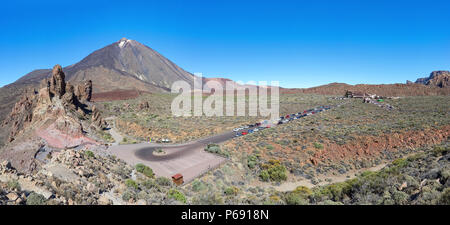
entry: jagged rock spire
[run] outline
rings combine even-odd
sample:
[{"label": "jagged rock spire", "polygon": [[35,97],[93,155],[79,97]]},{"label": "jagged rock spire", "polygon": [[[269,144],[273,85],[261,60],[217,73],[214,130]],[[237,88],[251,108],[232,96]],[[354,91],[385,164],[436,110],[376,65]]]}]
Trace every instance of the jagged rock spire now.
[{"label": "jagged rock spire", "polygon": [[51,80],[50,81],[50,92],[54,95],[59,97],[60,98],[65,94],[66,90],[65,74],[64,73],[61,66],[58,64],[53,67]]}]

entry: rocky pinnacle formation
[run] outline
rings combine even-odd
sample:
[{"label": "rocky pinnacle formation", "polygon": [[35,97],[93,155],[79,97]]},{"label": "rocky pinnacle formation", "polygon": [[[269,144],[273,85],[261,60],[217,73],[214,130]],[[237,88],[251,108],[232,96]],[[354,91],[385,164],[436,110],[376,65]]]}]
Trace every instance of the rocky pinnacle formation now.
[{"label": "rocky pinnacle formation", "polygon": [[50,80],[50,91],[53,95],[58,97],[60,98],[65,94],[66,90],[65,74],[64,73],[62,70],[62,68],[59,64],[54,66],[52,72],[52,76]]},{"label": "rocky pinnacle formation", "polygon": [[81,136],[83,132],[82,124],[77,122],[77,118],[82,118],[87,114],[92,113],[92,118],[91,125],[97,129],[102,129],[107,126],[99,111],[92,104],[88,103],[91,99],[92,93],[92,81],[89,80],[76,87],[65,81],[65,75],[60,65],[54,65],[51,78],[42,82],[40,91],[32,91],[25,94],[22,97],[15,105],[7,120],[3,123],[11,127],[9,142],[14,141],[19,134],[28,128],[33,129],[35,124],[42,120],[55,121],[55,127],[58,129],[62,127],[60,123],[68,125],[60,131],[71,130],[66,127],[77,127],[78,132],[71,132]]},{"label": "rocky pinnacle formation", "polygon": [[76,91],[76,95],[78,96],[79,100],[84,102],[85,101],[91,101],[92,93],[92,82],[91,80],[87,80],[83,85],[79,85]]}]

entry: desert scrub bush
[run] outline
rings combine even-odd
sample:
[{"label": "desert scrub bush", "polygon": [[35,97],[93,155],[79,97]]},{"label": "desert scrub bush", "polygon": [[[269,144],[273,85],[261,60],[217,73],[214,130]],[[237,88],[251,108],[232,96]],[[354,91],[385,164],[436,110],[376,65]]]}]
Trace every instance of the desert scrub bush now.
[{"label": "desert scrub bush", "polygon": [[323,149],[323,145],[319,143],[315,142],[313,144],[316,149]]},{"label": "desert scrub bush", "polygon": [[7,187],[12,190],[16,190],[20,191],[21,189],[21,187],[18,181],[19,180],[12,179],[14,180],[9,180],[7,184]]},{"label": "desert scrub bush", "polygon": [[278,196],[276,195],[272,195],[262,203],[264,204],[262,205],[279,205],[284,203],[282,199]]},{"label": "desert scrub bush", "polygon": [[109,143],[111,143],[115,142],[115,141],[111,134],[106,132],[103,132],[102,134],[102,138]]},{"label": "desert scrub bush", "polygon": [[95,157],[94,156],[94,153],[91,151],[88,150],[84,152],[86,157],[91,158]]},{"label": "desert scrub bush", "polygon": [[357,179],[352,179],[347,181],[338,183],[331,184],[323,187],[319,187],[312,195],[312,198],[317,202],[319,202],[325,200],[341,201],[343,200],[345,196],[349,196],[353,186],[356,183]]},{"label": "desert scrub bush", "polygon": [[272,150],[275,148],[271,145],[266,145],[266,149],[268,150]]},{"label": "desert scrub bush", "polygon": [[153,179],[146,179],[140,183],[141,185],[147,189],[157,188],[159,187],[155,180]]},{"label": "desert scrub bush", "polygon": [[156,178],[156,183],[162,186],[171,186],[172,182],[169,178],[165,177],[160,177]]},{"label": "desert scrub bush", "polygon": [[309,204],[309,200],[306,199],[299,195],[292,192],[285,195],[285,200],[286,204],[291,205],[305,205]]},{"label": "desert scrub bush", "polygon": [[224,193],[226,195],[238,195],[236,194],[240,191],[239,190],[238,188],[234,186],[230,186],[230,187],[225,188]]},{"label": "desert scrub bush", "polygon": [[132,188],[137,190],[138,189],[138,185],[135,181],[131,179],[127,179],[125,182],[125,184],[128,188]]},{"label": "desert scrub bush", "polygon": [[298,186],[295,190],[286,194],[285,197],[286,204],[293,205],[304,205],[309,204],[309,195],[310,197],[313,193],[309,188],[302,186]]},{"label": "desert scrub bush", "polygon": [[257,165],[259,161],[259,157],[261,157],[257,154],[252,154],[247,157],[247,164],[248,168],[253,169]]},{"label": "desert scrub bush", "polygon": [[202,181],[196,180],[192,182],[192,190],[195,192],[197,192],[205,190],[207,188],[205,184]]},{"label": "desert scrub bush", "polygon": [[130,199],[134,199],[136,198],[136,194],[135,193],[128,190],[126,191],[122,194],[122,199],[125,201],[129,201]]},{"label": "desert scrub bush", "polygon": [[221,149],[219,145],[211,143],[209,144],[208,144],[206,148],[204,150],[210,153],[217,154],[224,157],[229,158],[230,156],[231,155],[227,152]]},{"label": "desert scrub bush", "polygon": [[179,191],[175,189],[170,189],[167,194],[168,198],[170,198],[178,201],[184,203],[186,203],[186,198],[183,193],[182,193]]},{"label": "desert scrub bush", "polygon": [[404,167],[408,165],[408,160],[403,158],[400,158],[395,160],[391,163],[395,166],[399,168]]},{"label": "desert scrub bush", "polygon": [[435,146],[433,149],[433,153],[435,156],[439,156],[446,155],[448,153],[449,149],[449,147],[447,146]]},{"label": "desert scrub bush", "polygon": [[447,189],[444,189],[442,194],[439,200],[439,204],[444,205],[450,205],[450,188],[445,188]]},{"label": "desert scrub bush", "polygon": [[137,163],[135,167],[137,171],[141,173],[150,178],[153,178],[154,176],[153,170],[149,167],[141,163],[138,164]]},{"label": "desert scrub bush", "polygon": [[46,200],[44,196],[40,194],[34,193],[36,192],[31,192],[28,196],[26,201],[26,205],[44,205],[46,202]]},{"label": "desert scrub bush", "polygon": [[287,180],[287,172],[286,168],[282,165],[281,164],[279,160],[268,160],[270,161],[266,164],[261,165],[262,172],[261,170],[260,174],[260,178],[264,181],[278,181],[276,182]]}]

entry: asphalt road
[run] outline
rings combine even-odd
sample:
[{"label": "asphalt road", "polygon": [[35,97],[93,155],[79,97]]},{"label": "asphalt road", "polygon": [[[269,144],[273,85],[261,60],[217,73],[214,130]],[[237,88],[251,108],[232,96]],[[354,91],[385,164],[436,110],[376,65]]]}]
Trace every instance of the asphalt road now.
[{"label": "asphalt road", "polygon": [[[157,145],[149,147],[145,147],[135,151],[135,156],[141,160],[152,161],[163,161],[177,158],[188,155],[194,153],[197,149],[202,148],[202,149],[207,145],[211,143],[218,144],[224,142],[233,138],[235,134],[234,132],[227,132],[225,133],[209,137],[192,142],[186,144],[174,145]],[[162,149],[167,152],[167,155],[157,156],[152,153],[157,150]]]}]

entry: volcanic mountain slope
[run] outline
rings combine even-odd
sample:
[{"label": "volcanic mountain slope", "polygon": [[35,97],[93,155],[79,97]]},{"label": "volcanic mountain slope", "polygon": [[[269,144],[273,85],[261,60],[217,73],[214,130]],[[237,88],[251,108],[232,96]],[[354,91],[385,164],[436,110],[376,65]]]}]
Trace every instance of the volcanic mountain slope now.
[{"label": "volcanic mountain slope", "polygon": [[436,86],[419,84],[415,83],[403,84],[387,84],[373,85],[363,84],[351,85],[343,83],[332,83],[323,85],[311,88],[299,89],[288,89],[282,88],[279,93],[289,94],[300,93],[311,94],[334,95],[343,95],[348,90],[368,93],[375,94],[382,96],[417,96],[440,95],[450,95],[450,88],[441,88]]},{"label": "volcanic mountain slope", "polygon": [[[194,75],[188,73],[160,54],[152,49],[136,41],[123,38],[121,40],[96,51],[89,55],[79,62],[70,66],[65,67],[66,79],[72,83],[77,84],[86,80],[92,80],[93,84],[93,90],[95,93],[108,91],[113,91],[118,89],[147,91],[150,92],[168,92],[173,82],[181,80],[192,82]],[[51,76],[51,69],[42,69],[36,70],[24,76],[15,82],[4,87],[0,88],[0,120],[3,120],[14,104],[27,89],[37,88],[42,80]]]},{"label": "volcanic mountain slope", "polygon": [[442,88],[450,87],[450,71],[433,71],[430,75],[430,76],[425,78],[421,78],[417,79],[415,83],[417,83],[432,86],[436,86]]},{"label": "volcanic mountain slope", "polygon": [[85,135],[101,130],[107,125],[101,117],[99,112],[90,101],[92,94],[92,81],[87,81],[76,87],[65,81],[65,75],[60,65],[57,65],[52,69],[52,78],[43,80],[39,91],[34,90],[23,95],[15,105],[12,111],[2,125],[2,130],[6,130],[10,131],[6,146],[0,150],[0,158],[9,160],[14,167],[24,171],[31,171],[36,167],[35,156],[40,149],[46,146],[53,148],[71,148],[83,145],[97,145],[98,143],[93,139]]}]

